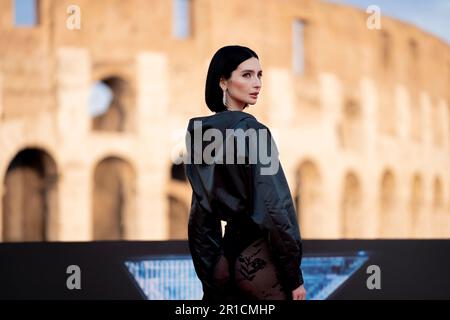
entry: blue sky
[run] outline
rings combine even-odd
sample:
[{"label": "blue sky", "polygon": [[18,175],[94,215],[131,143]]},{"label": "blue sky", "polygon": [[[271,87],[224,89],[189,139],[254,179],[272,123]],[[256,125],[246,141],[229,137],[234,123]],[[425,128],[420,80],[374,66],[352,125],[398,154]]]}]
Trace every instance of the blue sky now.
[{"label": "blue sky", "polygon": [[384,14],[413,24],[439,37],[445,41],[450,45],[450,0],[325,0],[323,1],[347,4],[361,8],[365,11],[368,6],[373,5],[380,7],[382,17]]},{"label": "blue sky", "polygon": [[[360,8],[364,10],[370,5],[377,5],[381,10],[381,15],[385,14],[413,24],[427,31],[436,35],[450,44],[450,0],[325,0],[323,1],[342,3],[352,5]],[[16,24],[23,25],[33,25],[35,17],[35,0],[14,0],[16,5]]]},{"label": "blue sky", "polygon": [[36,18],[37,18],[36,11],[36,0],[14,0],[15,25],[26,26],[31,26],[37,23]]}]

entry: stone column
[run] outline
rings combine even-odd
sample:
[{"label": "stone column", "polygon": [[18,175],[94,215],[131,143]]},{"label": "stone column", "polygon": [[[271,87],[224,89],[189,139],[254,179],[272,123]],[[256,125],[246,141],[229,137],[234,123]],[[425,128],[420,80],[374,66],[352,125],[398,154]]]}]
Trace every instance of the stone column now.
[{"label": "stone column", "polygon": [[[5,173],[2,169],[5,165],[1,161],[5,161],[1,155],[0,156],[0,243],[3,239],[3,191],[3,181]],[[1,127],[2,129],[3,115],[3,76],[1,72],[0,74],[0,149],[4,148],[3,147],[2,142],[3,141],[2,132]]]},{"label": "stone column", "polygon": [[379,201],[379,175],[376,151],[378,111],[377,109],[379,99],[375,85],[372,79],[367,78],[363,78],[361,85],[361,103],[363,112],[363,116],[365,140],[364,155],[367,166],[361,173],[362,203],[361,209],[363,213],[365,224],[362,230],[365,238],[376,238],[378,235],[378,229],[379,219],[378,215]]},{"label": "stone column", "polygon": [[295,111],[294,100],[294,93],[293,80],[289,70],[277,68],[268,68],[267,72],[267,87],[269,115],[269,123],[274,128],[287,128],[295,123],[294,115]]},{"label": "stone column", "polygon": [[167,185],[170,178],[170,172],[167,168],[167,164],[170,160],[170,130],[168,122],[169,118],[168,111],[169,88],[168,71],[168,62],[165,55],[157,52],[140,52],[137,57],[137,102],[139,142],[141,152],[137,159],[140,163],[140,168],[138,177],[137,202],[137,215],[138,223],[137,238],[144,240],[164,240],[168,238],[168,225],[169,221],[168,212]]},{"label": "stone column", "polygon": [[92,219],[90,175],[88,168],[89,156],[86,142],[89,122],[88,111],[88,96],[91,83],[90,57],[87,49],[77,48],[60,48],[57,53],[57,112],[59,141],[57,142],[61,160],[60,164],[59,201],[60,227],[59,240],[68,241],[87,241],[92,239]]},{"label": "stone column", "polygon": [[[430,98],[427,93],[422,91],[420,95],[420,108],[422,123],[421,130],[422,139],[423,163],[434,163],[433,156],[433,147],[434,143],[433,138],[433,127],[431,121],[431,114],[432,108]],[[422,237],[427,238],[433,238],[433,232],[434,219],[433,210],[433,191],[434,172],[432,172],[431,168],[426,168],[424,179],[424,204],[425,204],[420,224],[423,228],[421,234]]]},{"label": "stone column", "polygon": [[317,138],[321,140],[321,150],[319,157],[322,180],[322,195],[323,203],[321,207],[322,225],[320,228],[320,233],[316,238],[332,238],[336,239],[341,237],[341,226],[342,220],[340,207],[341,191],[340,185],[342,177],[342,159],[339,155],[338,142],[336,135],[336,129],[342,108],[342,87],[340,81],[334,74],[324,73],[319,76],[320,90],[320,106],[322,113],[321,122],[316,125],[321,129]]}]

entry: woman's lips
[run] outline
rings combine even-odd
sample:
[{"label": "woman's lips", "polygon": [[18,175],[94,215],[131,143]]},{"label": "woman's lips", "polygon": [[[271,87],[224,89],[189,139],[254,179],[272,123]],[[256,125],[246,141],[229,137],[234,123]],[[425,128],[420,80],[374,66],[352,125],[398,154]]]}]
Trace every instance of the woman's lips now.
[{"label": "woman's lips", "polygon": [[255,98],[257,98],[258,94],[251,94],[249,95]]}]

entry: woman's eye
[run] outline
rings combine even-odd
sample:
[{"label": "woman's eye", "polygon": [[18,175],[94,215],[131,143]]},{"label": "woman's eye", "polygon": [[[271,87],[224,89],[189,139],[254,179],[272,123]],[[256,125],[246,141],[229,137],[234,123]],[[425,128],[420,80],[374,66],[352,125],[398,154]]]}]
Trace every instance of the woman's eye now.
[{"label": "woman's eye", "polygon": [[248,73],[244,74],[244,77],[251,76],[249,75],[251,74]]}]

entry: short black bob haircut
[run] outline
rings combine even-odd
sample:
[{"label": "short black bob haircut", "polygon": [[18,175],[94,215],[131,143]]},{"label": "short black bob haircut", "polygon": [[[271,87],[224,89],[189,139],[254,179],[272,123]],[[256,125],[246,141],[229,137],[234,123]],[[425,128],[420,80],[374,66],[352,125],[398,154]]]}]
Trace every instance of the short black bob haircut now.
[{"label": "short black bob haircut", "polygon": [[210,63],[207,75],[205,90],[205,100],[207,105],[210,110],[217,113],[218,112],[226,111],[227,109],[223,102],[223,92],[219,84],[221,77],[228,79],[231,77],[231,73],[244,61],[253,57],[259,59],[258,55],[252,50],[246,47],[237,45],[221,47],[214,55]]}]

